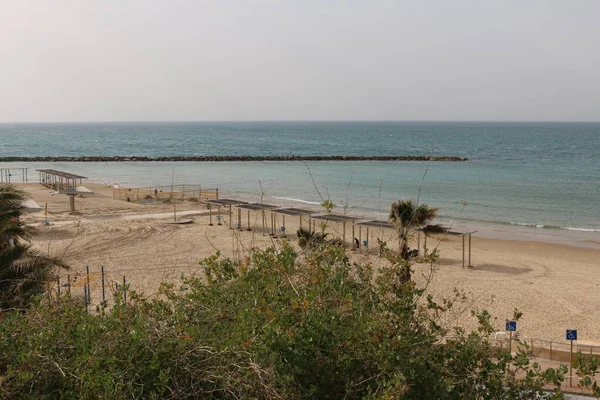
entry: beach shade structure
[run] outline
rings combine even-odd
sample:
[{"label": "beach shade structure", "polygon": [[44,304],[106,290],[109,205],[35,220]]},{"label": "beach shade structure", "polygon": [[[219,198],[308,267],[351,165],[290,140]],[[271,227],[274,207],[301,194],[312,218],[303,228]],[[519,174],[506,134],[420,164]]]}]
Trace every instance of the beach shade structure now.
[{"label": "beach shade structure", "polygon": [[[359,235],[358,237],[359,241],[358,246],[362,245],[368,249],[369,243],[369,234],[370,228],[382,230],[384,229],[391,230],[395,230],[394,225],[388,222],[380,220],[370,220],[366,221],[360,221],[355,224],[359,226]],[[366,239],[364,242],[362,239],[362,229],[364,226],[366,229]],[[356,248],[358,244],[354,243],[354,248]],[[354,229],[353,231],[353,237],[354,235]]]},{"label": "beach shade structure", "polygon": [[468,235],[468,261],[467,266],[469,267],[473,267],[471,263],[471,256],[472,252],[471,247],[471,240],[472,234],[478,232],[476,231],[463,232],[453,231],[447,231],[446,234],[452,236],[457,236],[462,237],[462,266],[464,269],[465,265],[465,239]]},{"label": "beach shade structure", "polygon": [[58,190],[65,190],[77,187],[77,180],[81,186],[82,182],[82,179],[87,179],[87,177],[79,175],[66,172],[49,169],[41,169],[36,171],[40,173],[40,183],[47,187]]},{"label": "beach shade structure", "polygon": [[[363,219],[360,217],[354,217],[346,215],[334,214],[319,214],[317,215],[311,215],[310,219],[316,222],[316,220],[328,222],[341,223],[343,227],[342,230],[342,240],[345,245],[346,233],[346,224],[351,221],[352,225],[352,230],[354,234],[354,222]],[[354,236],[353,238],[353,245],[354,243]]]},{"label": "beach shade structure", "polygon": [[31,199],[26,199],[21,202],[22,210],[26,213],[30,213],[41,212],[42,208],[38,203]]},{"label": "beach shade structure", "polygon": [[280,228],[283,235],[285,235],[285,216],[299,216],[299,227],[302,228],[303,226],[302,217],[306,215],[311,215],[316,213],[315,211],[297,208],[277,208],[271,210],[271,235],[275,237],[275,225],[276,219],[275,215],[278,214],[282,215],[282,224]]},{"label": "beach shade structure", "polygon": [[60,189],[59,194],[64,194],[68,196],[69,197],[70,209],[69,213],[71,214],[75,214],[75,198],[79,193],[73,188],[70,189],[61,190]]},{"label": "beach shade structure", "polygon": [[[251,211],[261,211],[262,221],[262,231],[264,236],[266,221],[266,216],[265,211],[269,211],[277,208],[278,206],[260,203],[251,203],[249,204],[241,204],[236,206],[238,210],[238,228],[241,229],[241,210],[247,210],[247,230],[250,231],[253,229],[250,226],[250,215]],[[273,226],[273,219],[271,219],[272,224]]]},{"label": "beach shade structure", "polygon": [[21,181],[24,183],[28,182],[28,168],[24,167],[4,167],[0,169],[0,183],[11,183],[13,175],[19,172],[21,177]]},{"label": "beach shade structure", "polygon": [[[229,228],[233,230],[232,223],[232,206],[236,206],[244,204],[247,204],[247,202],[235,199],[209,199],[207,200],[202,200],[201,202],[207,205],[209,209],[209,226],[213,226],[212,221],[212,208],[217,206],[218,211],[218,215],[220,215],[220,207],[229,207],[229,217],[230,224]],[[238,215],[238,226],[240,222]],[[220,225],[220,219],[219,222]]]}]

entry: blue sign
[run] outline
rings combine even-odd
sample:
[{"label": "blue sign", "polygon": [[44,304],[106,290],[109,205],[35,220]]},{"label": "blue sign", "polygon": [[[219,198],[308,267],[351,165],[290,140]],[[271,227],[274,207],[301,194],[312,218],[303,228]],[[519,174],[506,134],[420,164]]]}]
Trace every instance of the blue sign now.
[{"label": "blue sign", "polygon": [[577,330],[566,330],[566,340],[577,340]]},{"label": "blue sign", "polygon": [[506,324],[506,331],[516,331],[517,329],[517,321],[507,321]]}]

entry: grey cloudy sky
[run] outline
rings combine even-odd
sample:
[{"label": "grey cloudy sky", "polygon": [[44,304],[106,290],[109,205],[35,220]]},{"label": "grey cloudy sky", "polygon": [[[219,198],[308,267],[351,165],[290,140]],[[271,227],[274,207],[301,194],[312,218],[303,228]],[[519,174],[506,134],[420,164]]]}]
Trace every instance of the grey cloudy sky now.
[{"label": "grey cloudy sky", "polygon": [[507,0],[321,1],[133,0],[0,0],[0,121],[279,120],[600,120],[600,0]]}]

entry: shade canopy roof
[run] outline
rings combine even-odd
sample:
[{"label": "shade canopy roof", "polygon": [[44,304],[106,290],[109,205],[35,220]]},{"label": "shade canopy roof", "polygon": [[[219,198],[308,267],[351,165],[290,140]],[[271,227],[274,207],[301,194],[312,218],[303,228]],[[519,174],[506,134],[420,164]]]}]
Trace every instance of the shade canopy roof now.
[{"label": "shade canopy roof", "polygon": [[274,209],[278,207],[278,206],[266,204],[258,203],[251,203],[249,204],[241,204],[237,205],[237,208],[251,211],[268,210]]},{"label": "shade canopy roof", "polygon": [[279,208],[271,210],[274,213],[281,214],[291,216],[298,216],[314,214],[315,212],[311,210],[302,209],[296,208]]},{"label": "shade canopy roof", "polygon": [[394,229],[394,225],[388,222],[379,220],[371,220],[369,221],[363,221],[357,222],[357,225],[362,226],[373,227],[387,229]]},{"label": "shade canopy roof", "polygon": [[362,219],[359,217],[353,217],[345,215],[331,214],[321,214],[319,215],[311,215],[310,218],[313,219],[329,221],[333,222],[337,222],[356,221]]},{"label": "shade canopy roof", "polygon": [[235,199],[211,199],[207,200],[202,200],[203,203],[212,205],[221,206],[228,206],[232,205],[233,206],[237,205],[248,204],[247,202]]},{"label": "shade canopy roof", "polygon": [[67,179],[87,179],[87,177],[75,174],[65,172],[52,169],[39,169],[35,171],[41,172],[59,177]]}]

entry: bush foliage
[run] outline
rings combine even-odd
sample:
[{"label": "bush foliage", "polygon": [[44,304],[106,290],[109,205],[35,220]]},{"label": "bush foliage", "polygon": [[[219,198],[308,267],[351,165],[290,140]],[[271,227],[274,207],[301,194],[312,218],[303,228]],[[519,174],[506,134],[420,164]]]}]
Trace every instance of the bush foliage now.
[{"label": "bush foliage", "polygon": [[564,379],[564,370],[544,370],[531,362],[525,346],[516,356],[494,347],[489,339],[493,331],[487,312],[476,314],[480,324],[477,331],[448,331],[440,321],[454,305],[450,299],[437,303],[411,281],[401,280],[409,266],[401,260],[375,272],[370,266],[351,263],[341,247],[324,245],[299,256],[291,246],[285,244],[279,249],[255,250],[241,262],[216,255],[201,261],[203,274],[184,278],[181,286],[162,284],[159,298],[150,300],[134,295],[128,305],[120,301],[112,308],[96,315],[87,314],[80,302],[66,297],[56,301],[41,300],[26,313],[8,312],[0,322],[0,398],[84,398],[331,399],[538,399],[543,387],[555,387],[545,398],[563,398],[558,388]]}]

